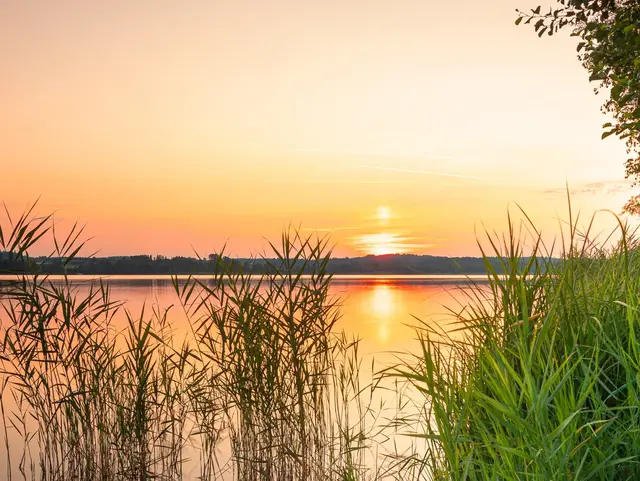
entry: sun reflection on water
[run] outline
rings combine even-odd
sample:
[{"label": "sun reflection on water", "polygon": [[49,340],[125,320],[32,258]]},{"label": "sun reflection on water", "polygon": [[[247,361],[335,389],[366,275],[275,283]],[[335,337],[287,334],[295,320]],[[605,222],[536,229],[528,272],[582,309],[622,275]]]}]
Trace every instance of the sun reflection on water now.
[{"label": "sun reflection on water", "polygon": [[394,298],[392,289],[387,283],[378,283],[372,288],[371,299],[372,314],[376,317],[377,331],[377,337],[380,342],[385,343],[389,340],[390,334],[390,325],[393,321],[394,305]]}]

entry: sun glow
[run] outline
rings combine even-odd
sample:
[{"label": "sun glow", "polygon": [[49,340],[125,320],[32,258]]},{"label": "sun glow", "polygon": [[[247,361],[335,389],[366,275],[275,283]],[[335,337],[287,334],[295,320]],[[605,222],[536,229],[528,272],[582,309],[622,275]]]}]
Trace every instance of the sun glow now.
[{"label": "sun glow", "polygon": [[393,249],[390,245],[386,245],[382,244],[372,248],[371,253],[378,256],[380,255],[384,255],[393,254],[395,253]]},{"label": "sun glow", "polygon": [[358,243],[362,246],[362,250],[373,255],[383,255],[401,253],[405,251],[402,245],[401,246],[397,235],[389,233],[378,233],[374,234],[370,234],[361,236]]},{"label": "sun glow", "polygon": [[386,224],[391,218],[392,217],[391,210],[388,206],[379,206],[377,210],[377,217],[379,221],[383,224]]}]

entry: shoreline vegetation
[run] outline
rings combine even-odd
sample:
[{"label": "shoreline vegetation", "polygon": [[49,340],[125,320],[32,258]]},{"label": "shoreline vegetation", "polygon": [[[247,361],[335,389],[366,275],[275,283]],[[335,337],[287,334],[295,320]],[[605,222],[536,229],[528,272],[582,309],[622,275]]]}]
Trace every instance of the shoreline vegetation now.
[{"label": "shoreline vegetation", "polygon": [[[74,257],[70,259],[59,257],[43,256],[30,258],[29,263],[8,252],[0,252],[0,274],[6,273],[27,272],[42,274],[123,275],[203,275],[210,274],[220,262],[234,272],[258,275],[268,273],[274,273],[282,267],[278,258],[232,258],[222,255],[211,254],[206,258],[152,256],[148,255],[97,257]],[[330,258],[326,266],[327,274],[346,275],[473,275],[486,274],[486,261],[495,269],[501,269],[502,263],[498,257],[454,257],[407,254],[389,254],[347,258]],[[312,266],[299,264],[294,269],[302,268],[305,274],[311,274]],[[527,259],[523,258],[522,262],[526,263]]]},{"label": "shoreline vegetation", "polygon": [[[194,278],[173,284],[191,324],[187,339],[174,339],[167,311],[156,310],[135,316],[109,295],[109,285],[97,279],[88,293],[80,295],[70,282],[49,282],[46,275],[26,275],[0,286],[3,310],[0,314],[0,450],[8,480],[185,480],[189,479],[362,481],[369,480],[623,480],[640,478],[640,252],[633,233],[622,222],[614,234],[619,241],[597,242],[570,217],[559,261],[531,224],[519,231],[509,221],[507,233],[499,238],[489,234],[480,244],[489,285],[464,290],[468,303],[452,314],[453,330],[425,321],[416,325],[417,342],[412,358],[400,358],[397,365],[374,370],[374,382],[363,386],[358,341],[334,330],[339,304],[328,295],[330,257],[326,239],[287,233],[272,247],[275,263],[257,281],[217,256],[210,282]],[[0,248],[29,263],[28,250],[49,231],[49,224],[26,214],[0,232]],[[56,244],[55,257],[71,260],[80,247],[78,230]],[[395,393],[393,407],[376,403],[380,389]],[[117,310],[125,313],[128,327],[116,329],[111,323]]]}]

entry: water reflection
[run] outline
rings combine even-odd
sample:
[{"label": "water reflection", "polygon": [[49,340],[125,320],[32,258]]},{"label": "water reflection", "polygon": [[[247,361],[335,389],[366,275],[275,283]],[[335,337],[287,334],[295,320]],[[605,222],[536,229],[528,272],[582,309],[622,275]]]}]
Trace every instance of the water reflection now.
[{"label": "water reflection", "polygon": [[[413,340],[416,336],[413,327],[421,320],[438,323],[445,328],[453,316],[446,309],[459,310],[460,303],[466,302],[462,291],[468,284],[468,279],[462,276],[335,276],[330,288],[330,295],[339,300],[341,316],[337,328],[361,339],[364,353],[382,353],[392,351],[410,351],[415,349]],[[146,314],[151,312],[151,308],[169,309],[169,317],[177,332],[187,328],[187,319],[176,294],[170,276],[114,276],[105,278],[111,290],[112,299],[125,302],[126,309],[135,317],[139,316],[144,306]],[[97,282],[98,277],[78,276],[72,279],[80,292],[86,292],[91,284]],[[116,325],[126,326],[126,317],[122,313],[114,319]]]},{"label": "water reflection", "polygon": [[377,333],[379,342],[384,343],[388,341],[389,337],[389,321],[392,316],[394,309],[393,294],[390,286],[383,282],[375,286],[372,291],[371,302],[372,314],[377,320]]},{"label": "water reflection", "polygon": [[[363,360],[360,376],[360,385],[364,391],[373,381],[374,373],[390,364],[395,363],[399,352],[419,352],[412,326],[417,324],[419,319],[441,322],[444,327],[452,315],[446,313],[447,308],[457,310],[458,304],[464,301],[463,290],[467,284],[463,278],[447,276],[439,277],[406,277],[396,276],[376,277],[350,276],[335,278],[330,288],[330,295],[339,299],[340,310],[342,315],[337,325],[338,329],[361,339],[360,350]],[[177,343],[189,332],[189,323],[170,278],[164,277],[133,277],[108,279],[112,300],[124,302],[126,308],[134,318],[140,317],[143,308],[147,316],[154,310],[169,309],[169,318],[174,327],[174,336]],[[389,411],[393,416],[395,406],[402,404],[398,395],[393,389],[379,389],[369,400],[370,404],[383,419]],[[87,292],[96,279],[87,276],[72,279],[79,295]],[[127,326],[126,314],[120,311],[113,321],[114,328],[123,329]],[[403,441],[408,445],[412,440],[406,437],[393,438],[394,447],[403,447]],[[371,418],[367,418],[367,423],[378,422]],[[195,470],[191,479],[198,478]],[[425,401],[419,396],[416,402]],[[21,447],[16,443],[16,450]]]}]

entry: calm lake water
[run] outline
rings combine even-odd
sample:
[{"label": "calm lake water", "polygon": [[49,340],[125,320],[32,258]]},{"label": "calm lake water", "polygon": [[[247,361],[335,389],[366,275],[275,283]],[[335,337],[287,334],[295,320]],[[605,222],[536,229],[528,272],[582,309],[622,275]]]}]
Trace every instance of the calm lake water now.
[{"label": "calm lake water", "polygon": [[[360,339],[360,353],[366,357],[375,356],[377,361],[386,362],[394,357],[394,353],[415,352],[418,347],[414,327],[422,322],[435,323],[444,330],[450,329],[454,316],[451,311],[459,312],[467,301],[465,293],[473,283],[486,283],[486,276],[434,275],[408,276],[389,275],[381,276],[341,275],[333,278],[329,294],[339,299],[341,317],[336,328]],[[148,315],[152,308],[169,309],[169,317],[177,336],[187,327],[187,318],[172,284],[171,276],[69,276],[73,284],[78,286],[80,292],[88,290],[88,286],[100,279],[107,281],[110,287],[112,300],[125,301],[125,306],[134,317],[139,316],[143,308]],[[115,317],[115,325],[127,326],[123,311]],[[15,278],[11,276],[0,276],[0,281]],[[50,276],[51,280],[61,279],[56,276]],[[199,276],[204,280],[208,276]]]},{"label": "calm lake water", "polygon": [[[419,325],[421,321],[435,323],[446,330],[454,317],[449,310],[459,312],[466,301],[465,293],[471,282],[480,283],[486,280],[486,276],[459,276],[451,275],[429,276],[334,276],[329,293],[339,299],[341,318],[336,328],[361,339],[361,354],[368,355],[407,351],[412,351],[415,343],[415,332],[413,326]],[[169,276],[103,276],[111,288],[112,299],[126,302],[125,306],[134,316],[139,315],[144,307],[148,313],[154,306],[163,309],[169,308],[169,318],[178,333],[186,323],[186,318]],[[71,276],[73,283],[78,285],[80,290],[101,277],[95,276]],[[120,319],[124,324],[124,314],[120,314]]]},{"label": "calm lake water", "polygon": [[[397,363],[398,357],[413,353],[418,353],[420,349],[414,327],[422,322],[435,323],[445,331],[451,329],[455,318],[454,312],[459,312],[467,301],[466,293],[474,282],[481,285],[487,280],[484,276],[335,276],[330,287],[330,295],[339,299],[341,317],[335,328],[360,339],[360,354],[363,358],[361,376],[362,385],[367,385],[372,379],[373,371]],[[124,301],[126,308],[134,318],[140,315],[144,307],[146,315],[150,315],[152,308],[169,309],[168,316],[174,329],[174,336],[183,336],[188,330],[188,321],[172,283],[171,276],[73,276],[72,281],[78,288],[80,293],[101,278],[109,283],[112,300]],[[119,312],[114,320],[114,327],[126,327],[125,312]],[[381,400],[392,406],[395,402],[394,393],[381,391]],[[21,448],[16,444],[10,448],[17,456]],[[193,466],[193,475],[186,478],[196,479],[197,469]],[[392,442],[406,442],[406,439],[398,438]],[[0,276],[0,281],[10,279],[6,276]],[[4,318],[0,310],[0,322]]]}]

